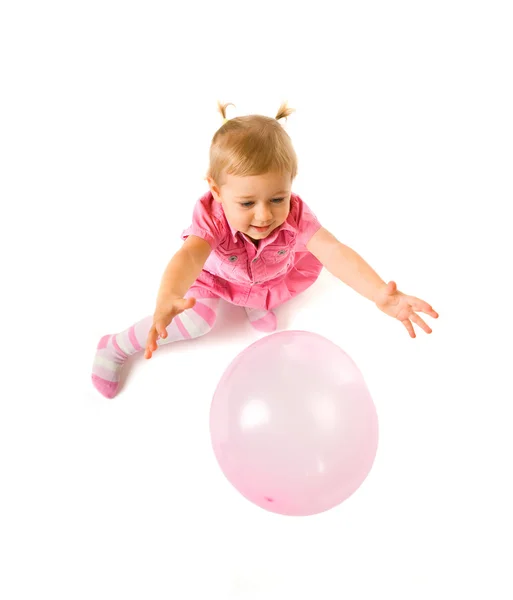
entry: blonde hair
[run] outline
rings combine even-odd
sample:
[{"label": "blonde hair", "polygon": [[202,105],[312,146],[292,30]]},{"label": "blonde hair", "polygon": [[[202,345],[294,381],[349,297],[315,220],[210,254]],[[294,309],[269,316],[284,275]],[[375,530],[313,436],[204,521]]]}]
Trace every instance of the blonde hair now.
[{"label": "blonde hair", "polygon": [[211,177],[218,186],[223,186],[223,177],[225,173],[241,176],[258,175],[273,171],[285,173],[290,173],[292,181],[297,174],[297,157],[291,141],[290,137],[279,122],[281,118],[286,118],[295,110],[287,107],[287,102],[282,103],[274,119],[263,115],[252,115],[242,116],[231,119],[226,119],[226,108],[233,103],[222,104],[218,101],[218,109],[223,118],[224,123],[213,136],[210,148],[210,157],[207,177]]}]

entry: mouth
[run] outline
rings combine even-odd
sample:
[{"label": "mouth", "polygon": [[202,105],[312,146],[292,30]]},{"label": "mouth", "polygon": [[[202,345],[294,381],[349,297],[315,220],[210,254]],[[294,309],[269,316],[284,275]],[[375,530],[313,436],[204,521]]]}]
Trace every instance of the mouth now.
[{"label": "mouth", "polygon": [[256,231],[260,233],[264,233],[268,231],[270,228],[272,224],[271,222],[271,224],[265,227],[258,227],[251,225],[251,228]]}]

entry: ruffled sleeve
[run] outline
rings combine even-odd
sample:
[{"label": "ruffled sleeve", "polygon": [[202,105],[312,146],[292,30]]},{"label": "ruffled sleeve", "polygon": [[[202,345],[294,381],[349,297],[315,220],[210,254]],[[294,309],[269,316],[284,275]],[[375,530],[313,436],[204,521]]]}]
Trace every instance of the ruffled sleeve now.
[{"label": "ruffled sleeve", "polygon": [[197,201],[193,211],[192,222],[190,226],[182,232],[181,238],[184,240],[190,235],[194,235],[203,239],[210,245],[213,251],[219,245],[225,234],[220,220],[215,216],[215,212],[213,204],[214,201],[211,194],[206,194]]},{"label": "ruffled sleeve", "polygon": [[294,194],[294,201],[291,207],[292,216],[297,230],[297,242],[305,247],[312,237],[322,226],[316,216],[310,208],[298,195]]}]

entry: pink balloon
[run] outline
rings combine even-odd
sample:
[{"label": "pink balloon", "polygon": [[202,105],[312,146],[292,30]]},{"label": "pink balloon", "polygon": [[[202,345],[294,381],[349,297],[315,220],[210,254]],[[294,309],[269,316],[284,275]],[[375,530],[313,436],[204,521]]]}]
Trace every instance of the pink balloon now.
[{"label": "pink balloon", "polygon": [[306,516],[326,511],[341,503],[356,491],[370,472],[377,451],[378,437],[378,421],[375,407],[359,369],[344,351],[322,336],[304,331],[286,331],[266,336],[242,351],[227,368],[216,389],[210,410],[210,430],[214,453],[225,476],[244,497],[266,510],[285,515]]}]

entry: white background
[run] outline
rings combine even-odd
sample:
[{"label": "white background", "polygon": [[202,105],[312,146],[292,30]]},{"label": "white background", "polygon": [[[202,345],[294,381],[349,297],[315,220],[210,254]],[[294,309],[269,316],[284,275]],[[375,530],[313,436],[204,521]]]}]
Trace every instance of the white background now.
[{"label": "white background", "polygon": [[[263,599],[304,598],[395,599],[513,598],[512,431],[511,219],[513,150],[512,20],[503,1],[252,3],[102,2],[4,2],[0,11],[1,378],[0,397],[0,598],[5,599]],[[410,339],[404,327],[325,271],[312,289],[278,310],[279,329],[304,329],[325,335],[349,353],[363,373],[379,413],[380,443],[374,467],[360,489],[341,506],[311,518],[288,518],[266,512],[242,498],[222,475],[211,449],[208,422],[210,402],[220,376],[233,357],[262,335],[250,328],[241,309],[226,306],[210,336],[160,349],[151,361],[132,358],[119,396],[107,401],[91,386],[90,373],[96,344],[103,334],[119,332],[152,312],[161,276],[190,220],[195,200],[204,192],[209,143],[220,123],[216,100],[235,103],[228,116],[258,113],[274,116],[283,98],[296,110],[285,124],[298,152],[300,172],[294,187],[328,229],[362,255],[385,280],[395,279],[400,290],[427,300],[440,314],[432,334]]]}]

